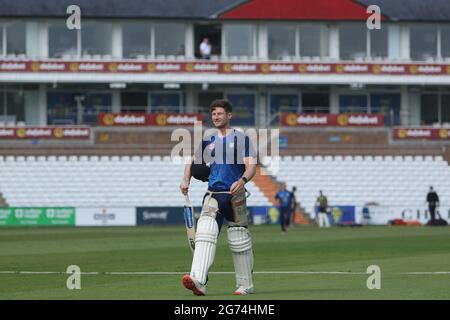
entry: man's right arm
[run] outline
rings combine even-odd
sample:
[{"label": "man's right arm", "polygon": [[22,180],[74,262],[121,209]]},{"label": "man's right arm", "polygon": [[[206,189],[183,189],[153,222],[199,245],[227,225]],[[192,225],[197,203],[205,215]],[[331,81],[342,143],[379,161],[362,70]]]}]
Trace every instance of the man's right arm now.
[{"label": "man's right arm", "polygon": [[184,173],[182,181],[180,185],[180,189],[183,194],[187,194],[188,192],[189,187],[191,178],[191,168],[192,164],[195,160],[195,158],[193,155],[191,162],[185,165]]}]

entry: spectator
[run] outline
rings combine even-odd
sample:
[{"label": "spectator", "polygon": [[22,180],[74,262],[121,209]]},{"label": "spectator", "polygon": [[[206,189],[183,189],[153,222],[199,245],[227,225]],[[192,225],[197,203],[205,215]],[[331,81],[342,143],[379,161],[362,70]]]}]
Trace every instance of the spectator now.
[{"label": "spectator", "polygon": [[210,59],[211,55],[211,52],[212,48],[208,38],[204,38],[201,44],[200,45],[200,50],[201,58],[204,59]]},{"label": "spectator", "polygon": [[292,195],[292,205],[291,214],[289,219],[287,223],[287,227],[291,227],[294,226],[294,222],[297,205],[297,203],[295,193],[297,189],[296,186],[293,186],[291,193]]},{"label": "spectator", "polygon": [[319,227],[330,227],[330,223],[329,222],[327,213],[328,209],[328,202],[327,198],[323,193],[321,189],[319,192],[319,196],[316,203],[318,207],[318,223]]},{"label": "spectator", "polygon": [[292,206],[292,194],[290,191],[286,190],[286,185],[285,183],[281,183],[279,192],[276,194],[275,198],[278,202],[279,215],[280,219],[280,223],[283,234],[287,231],[287,228],[291,214]]},{"label": "spectator", "polygon": [[436,208],[439,207],[439,199],[438,194],[434,191],[433,186],[430,186],[430,189],[428,193],[426,198],[426,202],[428,202],[428,206],[432,224],[435,220],[435,218]]}]

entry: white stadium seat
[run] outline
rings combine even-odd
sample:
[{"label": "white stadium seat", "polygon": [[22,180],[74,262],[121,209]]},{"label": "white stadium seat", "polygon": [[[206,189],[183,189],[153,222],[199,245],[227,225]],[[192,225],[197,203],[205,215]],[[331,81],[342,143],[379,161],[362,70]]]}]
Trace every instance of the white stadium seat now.
[{"label": "white stadium seat", "polygon": [[368,202],[376,201],[384,205],[413,205],[420,206],[424,204],[424,200],[429,186],[433,185],[438,192],[442,204],[450,205],[450,167],[441,156],[429,156],[337,156],[333,158],[306,155],[301,158],[305,161],[295,158],[293,163],[282,158],[279,165],[280,169],[276,175],[277,181],[285,181],[289,188],[295,185],[299,189],[297,198],[308,212],[312,212],[319,190],[323,190],[328,196],[330,204],[349,204],[361,206]]},{"label": "white stadium seat", "polygon": [[[167,156],[142,156],[60,156],[18,157],[8,156],[0,168],[0,191],[10,206],[73,206],[78,207],[101,206],[123,207],[144,206],[181,206],[185,203],[179,189],[179,184],[185,167],[182,163],[177,165]],[[246,186],[251,194],[247,201],[249,206],[270,206],[270,202],[251,180]],[[202,199],[207,187],[206,183],[193,180],[190,188],[191,200],[194,206],[200,206]]]}]

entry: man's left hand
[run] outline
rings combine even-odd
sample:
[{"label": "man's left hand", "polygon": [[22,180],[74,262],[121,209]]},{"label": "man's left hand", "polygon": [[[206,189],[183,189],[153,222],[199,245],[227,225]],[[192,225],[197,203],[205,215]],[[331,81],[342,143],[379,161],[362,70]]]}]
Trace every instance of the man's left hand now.
[{"label": "man's left hand", "polygon": [[238,179],[240,180],[235,181],[232,185],[230,189],[230,191],[233,196],[238,194],[244,187],[245,184],[243,180],[242,179]]}]

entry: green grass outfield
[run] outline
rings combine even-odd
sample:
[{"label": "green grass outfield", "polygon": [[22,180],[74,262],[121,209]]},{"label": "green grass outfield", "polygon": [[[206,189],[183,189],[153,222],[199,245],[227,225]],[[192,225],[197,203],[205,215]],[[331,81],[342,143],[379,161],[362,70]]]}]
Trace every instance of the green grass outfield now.
[{"label": "green grass outfield", "polygon": [[[226,232],[221,233],[215,262],[211,270],[206,297],[195,297],[181,285],[181,274],[137,274],[127,275],[107,274],[81,275],[81,290],[68,290],[66,286],[67,274],[8,274],[3,271],[65,272],[68,265],[79,265],[82,272],[182,272],[190,270],[191,258],[183,226],[175,227],[119,227],[97,228],[34,228],[0,229],[0,278],[0,300],[9,299],[177,299],[291,299],[450,299],[450,227],[397,227],[383,226],[375,227],[319,229],[315,227],[296,227],[283,236],[278,226],[252,226],[255,257],[255,295],[241,297],[232,295],[235,281],[233,274],[215,272],[233,271],[232,258],[226,242]],[[366,270],[369,265],[378,265],[381,269],[381,290],[369,290],[366,285],[367,277]],[[258,273],[266,271],[300,271],[313,273],[282,274]],[[322,274],[314,272],[350,272],[339,274]],[[409,272],[430,272],[426,274],[406,274]],[[438,275],[431,272],[447,272]]]}]

